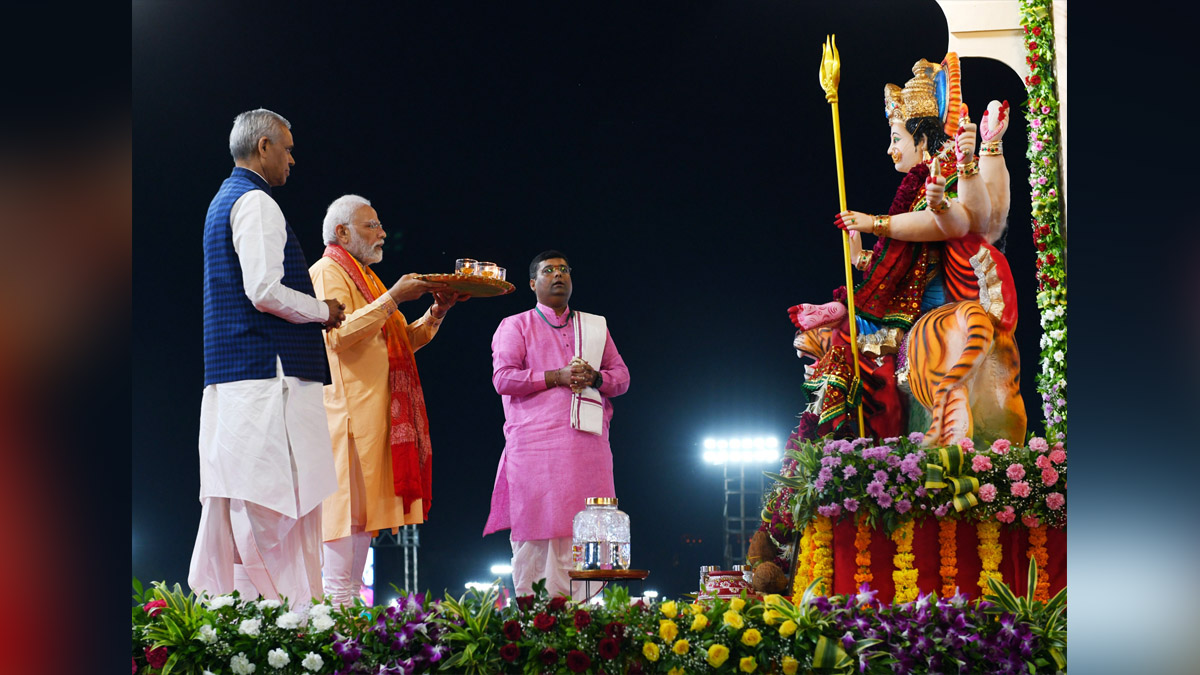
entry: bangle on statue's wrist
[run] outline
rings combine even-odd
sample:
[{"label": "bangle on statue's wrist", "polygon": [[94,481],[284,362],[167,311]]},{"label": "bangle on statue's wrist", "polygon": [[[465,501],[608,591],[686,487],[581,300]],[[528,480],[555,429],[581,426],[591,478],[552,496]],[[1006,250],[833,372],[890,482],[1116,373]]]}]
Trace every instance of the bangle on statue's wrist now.
[{"label": "bangle on statue's wrist", "polygon": [[595,377],[593,382],[592,387],[598,390],[602,385],[603,381],[601,373],[597,370],[595,373]]}]

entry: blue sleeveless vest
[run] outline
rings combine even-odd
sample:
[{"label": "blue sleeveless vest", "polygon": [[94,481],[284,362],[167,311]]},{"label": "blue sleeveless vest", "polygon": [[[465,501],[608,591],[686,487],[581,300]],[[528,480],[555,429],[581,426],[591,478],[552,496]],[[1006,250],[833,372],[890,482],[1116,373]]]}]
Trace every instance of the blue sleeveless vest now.
[{"label": "blue sleeveless vest", "polygon": [[[205,386],[232,381],[273,378],[276,374],[276,354],[280,358],[285,375],[326,384],[331,383],[321,323],[293,324],[279,317],[257,310],[246,295],[240,262],[233,245],[230,212],[236,200],[251,190],[260,189],[270,195],[271,189],[259,175],[247,169],[235,167],[210,203],[206,218],[203,241],[204,259],[204,342]],[[289,225],[287,231],[282,284],[298,292],[315,295],[301,246]]]}]

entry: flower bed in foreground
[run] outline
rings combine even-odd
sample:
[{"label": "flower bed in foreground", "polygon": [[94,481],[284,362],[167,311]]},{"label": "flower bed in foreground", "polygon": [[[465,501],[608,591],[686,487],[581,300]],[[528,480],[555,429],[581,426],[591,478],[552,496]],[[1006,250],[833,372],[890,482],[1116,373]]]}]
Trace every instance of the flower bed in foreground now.
[{"label": "flower bed in foreground", "polygon": [[[815,581],[796,605],[779,595],[698,602],[672,600],[652,603],[632,601],[623,587],[606,590],[603,605],[579,605],[547,596],[542,586],[508,606],[497,609],[495,594],[474,592],[433,602],[426,594],[404,596],[386,606],[338,609],[322,603],[298,612],[274,601],[244,601],[234,595],[200,599],[159,582],[144,590],[136,580],[132,624],[133,672],[214,674],[409,673],[671,673],[1036,673],[1066,672],[1065,590],[1048,602],[1013,597],[1006,586],[995,582],[988,598],[974,602],[964,594],[942,599],[930,594],[899,605],[880,603],[865,584],[856,595],[815,596]],[[1037,567],[1030,565],[1031,583]]]}]

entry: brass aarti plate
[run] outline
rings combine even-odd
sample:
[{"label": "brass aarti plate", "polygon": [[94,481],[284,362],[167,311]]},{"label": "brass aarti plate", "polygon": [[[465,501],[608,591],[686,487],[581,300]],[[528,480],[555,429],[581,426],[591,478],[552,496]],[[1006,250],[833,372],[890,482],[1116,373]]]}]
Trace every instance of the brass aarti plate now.
[{"label": "brass aarti plate", "polygon": [[492,297],[512,293],[516,287],[508,281],[473,275],[449,274],[420,274],[417,278],[427,281],[444,283],[457,292],[470,294],[472,298],[484,297]]}]

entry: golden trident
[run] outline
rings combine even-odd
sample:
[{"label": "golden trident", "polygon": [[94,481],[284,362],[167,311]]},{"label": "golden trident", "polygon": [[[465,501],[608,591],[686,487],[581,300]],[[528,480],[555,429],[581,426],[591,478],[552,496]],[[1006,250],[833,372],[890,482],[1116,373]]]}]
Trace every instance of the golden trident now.
[{"label": "golden trident", "polygon": [[[840,61],[836,45],[835,36],[827,36],[823,49],[823,56],[819,76],[820,82],[832,110],[840,212],[844,212],[847,208],[840,130],[840,124],[837,91],[840,80]],[[847,231],[843,229],[842,238],[845,269],[850,340],[854,366],[854,380],[849,389],[853,390],[856,384],[861,388],[861,378],[857,342],[853,279],[851,269],[849,235]],[[860,437],[866,437],[861,401],[857,407],[857,417]]]}]

